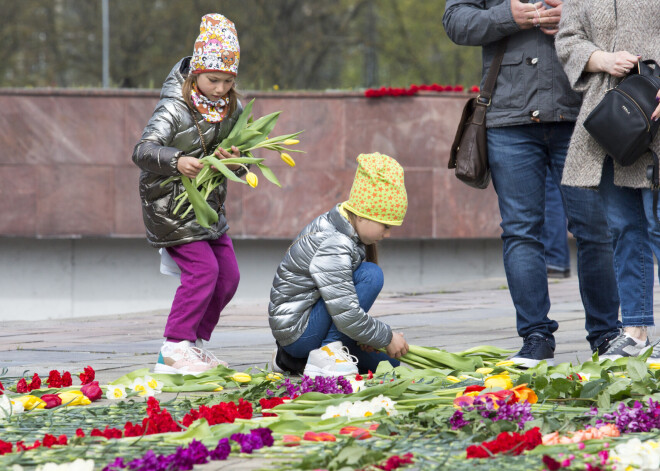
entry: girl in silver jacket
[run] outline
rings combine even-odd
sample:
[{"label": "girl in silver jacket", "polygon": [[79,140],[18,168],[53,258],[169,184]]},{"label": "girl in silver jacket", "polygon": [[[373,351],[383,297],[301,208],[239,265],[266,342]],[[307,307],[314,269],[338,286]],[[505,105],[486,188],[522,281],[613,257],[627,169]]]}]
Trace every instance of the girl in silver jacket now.
[{"label": "girl in silver jacket", "polygon": [[[180,178],[163,185],[170,177],[181,175],[194,179],[203,167],[198,158],[209,154],[230,132],[242,110],[235,87],[240,52],[235,25],[219,13],[203,16],[192,57],[184,58],[176,64],[163,85],[160,100],[133,153],[133,161],[141,168],[140,191],[148,241],[155,247],[164,248],[181,270],[181,284],[177,290],[167,322],[164,335],[166,339],[161,349],[155,368],[156,373],[198,374],[224,363],[203,348],[203,342],[209,340],[222,310],[234,296],[239,280],[239,272],[231,240],[226,233],[228,226],[224,214],[224,202],[226,195],[226,180],[208,198],[209,205],[218,212],[219,220],[208,229],[197,224],[193,211],[185,219],[173,214],[177,196],[184,190]],[[232,146],[232,154],[219,148],[215,154],[221,159],[240,155],[239,150]]]},{"label": "girl in silver jacket", "polygon": [[[380,361],[389,361],[396,367],[399,363],[397,359],[408,352],[408,345],[401,333],[392,332],[389,326],[367,314],[383,286],[383,272],[376,263],[375,243],[390,236],[391,226],[401,226],[407,207],[407,198],[402,167],[392,158],[378,153],[358,155],[358,166],[349,200],[336,206],[310,223],[293,242],[277,270],[271,290],[269,308],[269,323],[278,346],[273,355],[272,370],[300,373],[313,377],[354,375],[360,372],[375,371]],[[375,350],[385,347],[387,355]]]}]

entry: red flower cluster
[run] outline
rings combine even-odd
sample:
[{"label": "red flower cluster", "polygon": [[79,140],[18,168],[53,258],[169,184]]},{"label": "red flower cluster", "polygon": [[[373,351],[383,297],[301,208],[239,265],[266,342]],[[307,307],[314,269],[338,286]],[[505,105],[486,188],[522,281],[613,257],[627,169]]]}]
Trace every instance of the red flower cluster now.
[{"label": "red flower cluster", "polygon": [[[260,399],[259,402],[261,406],[262,410],[265,409],[270,409],[278,405],[283,404],[285,399],[289,399],[289,397],[275,397],[271,399],[265,398]],[[267,412],[262,412],[263,417],[276,417],[278,414]]]},{"label": "red flower cluster", "polygon": [[238,406],[233,402],[225,403],[221,403],[210,407],[202,406],[197,410],[191,409],[190,413],[185,415],[181,421],[184,426],[189,427],[192,422],[201,418],[205,418],[210,425],[214,425],[222,423],[233,423],[236,418],[247,419],[251,419],[253,412],[252,405],[240,397]]},{"label": "red flower cluster", "polygon": [[95,373],[94,369],[90,366],[88,364],[88,366],[84,368],[84,372],[79,374],[79,377],[81,381],[81,384],[87,384],[92,382],[95,378]]},{"label": "red flower cluster", "polygon": [[[58,437],[50,434],[45,434],[42,441],[37,440],[31,445],[25,445],[23,441],[16,441],[16,452],[20,452],[26,450],[34,449],[42,446],[50,448],[54,445],[67,445],[68,441],[67,437],[63,434]],[[13,451],[13,445],[11,442],[7,442],[0,440],[0,455],[4,455]]]},{"label": "red flower cluster", "polygon": [[18,393],[27,393],[33,390],[41,388],[41,380],[37,373],[34,373],[33,377],[29,384],[27,382],[25,378],[22,378],[17,384],[16,388]]},{"label": "red flower cluster", "polygon": [[[463,92],[465,88],[461,85],[440,85],[435,83],[431,85],[424,84],[420,85],[413,84],[408,88],[381,87],[377,89],[370,88],[365,91],[365,96],[371,98],[376,98],[386,96],[411,96],[415,95],[420,91],[447,92]],[[470,88],[470,92],[477,93],[479,92],[479,86],[474,86]]]},{"label": "red flower cluster", "polygon": [[0,382],[0,395],[3,395],[4,394],[3,390],[4,392],[4,385],[3,387],[2,382]]},{"label": "red flower cluster", "polygon": [[388,458],[386,462],[380,465],[376,465],[375,468],[380,469],[386,471],[390,471],[409,464],[413,463],[413,453],[406,453],[403,455],[394,455]]},{"label": "red flower cluster", "polygon": [[532,450],[543,442],[539,427],[535,427],[523,434],[504,432],[500,433],[495,440],[488,442],[483,442],[478,445],[470,445],[467,449],[467,458],[491,458],[495,455],[505,453],[507,454],[518,455],[527,450]]},{"label": "red flower cluster", "polygon": [[50,388],[57,388],[68,387],[72,385],[72,377],[70,372],[65,371],[61,374],[56,370],[52,370],[49,372],[49,376],[46,382]]}]

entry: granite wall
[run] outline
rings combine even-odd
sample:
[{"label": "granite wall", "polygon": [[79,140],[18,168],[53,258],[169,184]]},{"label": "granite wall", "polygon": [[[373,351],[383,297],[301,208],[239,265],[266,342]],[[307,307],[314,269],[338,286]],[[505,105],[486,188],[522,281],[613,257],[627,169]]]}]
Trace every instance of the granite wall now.
[{"label": "granite wall", "polygon": [[[393,239],[427,239],[498,238],[500,233],[497,203],[492,187],[482,191],[470,188],[459,182],[446,167],[449,149],[466,95],[455,93],[431,94],[412,97],[368,99],[357,93],[249,93],[247,99],[257,97],[253,113],[258,116],[278,110],[283,111],[274,133],[281,134],[304,129],[299,147],[307,154],[292,154],[298,164],[292,170],[272,152],[262,152],[284,186],[279,189],[262,178],[256,189],[231,182],[227,206],[232,238],[287,239],[294,237],[307,222],[348,196],[359,153],[377,151],[396,157],[404,167],[409,199],[409,211],[403,226],[392,232]],[[158,99],[156,91],[111,90],[0,90],[0,236],[50,238],[100,237],[105,238],[142,238],[144,233],[137,188],[139,170],[131,161],[132,150]]]}]

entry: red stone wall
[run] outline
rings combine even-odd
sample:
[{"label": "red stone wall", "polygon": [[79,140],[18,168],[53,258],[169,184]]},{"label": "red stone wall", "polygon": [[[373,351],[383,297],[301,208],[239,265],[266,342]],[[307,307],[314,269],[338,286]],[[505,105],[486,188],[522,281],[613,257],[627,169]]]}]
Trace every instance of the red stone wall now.
[{"label": "red stone wall", "polygon": [[[379,151],[394,157],[403,165],[409,200],[409,210],[403,226],[393,231],[393,238],[427,239],[432,238],[499,238],[499,214],[493,189],[475,190],[460,183],[446,167],[451,140],[466,96],[461,94],[439,94],[402,98],[368,99],[357,93],[262,93],[249,96],[256,97],[254,116],[260,116],[280,109],[282,113],[274,132],[279,135],[305,129],[299,147],[307,154],[292,154],[297,163],[295,168],[288,167],[272,152],[262,152],[284,186],[279,189],[261,177],[257,189],[230,182],[227,210],[232,238],[293,238],[308,221],[348,197],[358,153]],[[0,236],[49,237],[144,237],[137,186],[139,170],[131,161],[132,151],[157,101],[158,93],[154,91],[0,90]]]}]

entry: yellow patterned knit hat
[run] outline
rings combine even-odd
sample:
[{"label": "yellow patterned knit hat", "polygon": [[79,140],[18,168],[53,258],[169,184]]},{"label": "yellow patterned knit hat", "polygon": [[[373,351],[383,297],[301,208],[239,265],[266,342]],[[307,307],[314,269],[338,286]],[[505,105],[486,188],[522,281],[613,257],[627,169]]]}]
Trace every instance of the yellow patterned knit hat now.
[{"label": "yellow patterned knit hat", "polygon": [[358,166],[348,201],[343,204],[344,208],[359,216],[388,225],[401,226],[407,209],[407,196],[404,184],[404,171],[400,164],[391,157],[376,152],[371,154],[360,154],[357,158]]},{"label": "yellow patterned knit hat", "polygon": [[222,72],[237,76],[240,54],[240,48],[234,23],[221,14],[211,13],[201,18],[200,33],[195,43],[190,65],[190,71],[194,74],[209,72]]}]

